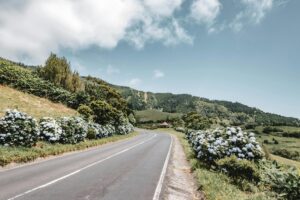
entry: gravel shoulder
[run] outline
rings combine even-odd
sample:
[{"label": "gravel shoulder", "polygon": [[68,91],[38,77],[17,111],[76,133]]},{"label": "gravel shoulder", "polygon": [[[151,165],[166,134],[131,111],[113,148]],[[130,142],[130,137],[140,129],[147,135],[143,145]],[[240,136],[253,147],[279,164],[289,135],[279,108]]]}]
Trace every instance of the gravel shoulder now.
[{"label": "gravel shoulder", "polygon": [[204,200],[204,195],[197,190],[197,185],[192,173],[191,168],[188,162],[182,146],[180,142],[176,136],[172,135],[173,139],[173,143],[172,152],[169,164],[165,181],[165,185],[163,197],[164,200]]}]

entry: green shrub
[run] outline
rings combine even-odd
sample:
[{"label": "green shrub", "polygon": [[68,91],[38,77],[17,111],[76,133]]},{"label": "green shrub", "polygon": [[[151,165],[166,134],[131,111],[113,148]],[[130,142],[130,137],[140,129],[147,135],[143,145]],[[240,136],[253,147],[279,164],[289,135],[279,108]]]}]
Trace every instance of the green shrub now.
[{"label": "green shrub", "polygon": [[118,124],[122,116],[122,113],[104,101],[98,100],[97,101],[93,101],[90,105],[90,107],[94,114],[94,121],[97,123],[102,124],[106,124],[113,123]]},{"label": "green shrub", "polygon": [[300,160],[300,153],[298,151],[294,151],[285,149],[275,149],[271,151],[273,152],[272,153],[279,156],[290,159],[295,160]]},{"label": "green shrub", "polygon": [[79,113],[80,113],[85,120],[90,120],[93,114],[93,112],[91,108],[89,106],[85,105],[80,105],[77,110],[78,112]]},{"label": "green shrub", "polygon": [[266,134],[273,132],[283,132],[283,130],[279,128],[267,126],[267,128],[266,126],[263,130],[263,133],[268,133]]},{"label": "green shrub", "polygon": [[243,159],[239,159],[235,156],[234,155],[232,156],[221,159],[217,161],[217,165],[220,169],[225,171],[229,176],[235,179],[245,179],[249,181],[258,182],[260,179],[259,171],[255,163],[252,161],[247,160]]},{"label": "green shrub", "polygon": [[269,140],[267,139],[266,139],[262,142],[265,144],[269,144]]},{"label": "green shrub", "polygon": [[263,162],[261,163],[262,173],[262,180],[264,183],[266,185],[274,191],[279,194],[278,199],[282,199],[293,200],[300,199],[300,177],[296,169],[295,168],[285,169],[281,167],[275,162]]},{"label": "green shrub", "polygon": [[7,110],[4,117],[0,119],[0,144],[4,145],[5,146],[16,146],[31,147],[35,145],[39,137],[39,133],[37,121],[25,113],[20,112],[16,110]]},{"label": "green shrub", "polygon": [[300,132],[294,131],[296,132],[283,132],[282,135],[284,137],[289,137],[300,138]]},{"label": "green shrub", "polygon": [[91,139],[89,140],[93,139],[96,139],[96,130],[94,128],[90,127],[89,126],[87,133],[87,139]]}]

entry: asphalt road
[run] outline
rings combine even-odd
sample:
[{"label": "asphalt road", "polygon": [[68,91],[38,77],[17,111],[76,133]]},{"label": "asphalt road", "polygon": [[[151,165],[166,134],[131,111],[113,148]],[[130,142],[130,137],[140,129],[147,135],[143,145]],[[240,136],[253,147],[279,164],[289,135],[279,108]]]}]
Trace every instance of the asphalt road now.
[{"label": "asphalt road", "polygon": [[100,147],[55,158],[12,169],[0,171],[0,199],[41,200],[92,200],[96,199],[111,200],[156,200],[160,193],[161,187],[163,184],[164,171],[166,167],[172,141],[171,137],[167,134],[151,132],[144,132],[133,138],[127,140],[105,145]]}]

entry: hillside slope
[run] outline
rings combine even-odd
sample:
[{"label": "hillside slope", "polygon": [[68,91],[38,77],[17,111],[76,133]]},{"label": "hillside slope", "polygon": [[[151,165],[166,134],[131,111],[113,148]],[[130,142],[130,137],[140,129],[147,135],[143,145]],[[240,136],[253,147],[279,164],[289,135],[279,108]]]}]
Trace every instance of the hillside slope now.
[{"label": "hillside slope", "polygon": [[186,94],[158,93],[146,92],[133,89],[129,87],[110,85],[111,86],[118,90],[127,101],[130,108],[134,110],[139,110],[156,109],[171,113],[180,113],[197,112],[204,116],[215,119],[216,122],[221,123],[234,125],[247,124],[252,124],[254,123],[262,125],[277,125],[300,126],[300,120],[296,118],[282,116],[276,114],[264,112],[259,109],[247,106],[237,102],[222,101],[216,100],[211,100]]},{"label": "hillside slope", "polygon": [[54,103],[46,99],[42,98],[26,93],[16,90],[6,86],[0,85],[0,115],[2,116],[6,109],[17,109],[21,111],[29,114],[29,115],[39,119],[39,118],[44,117],[52,117],[73,116],[78,114],[75,110],[68,108],[62,104],[58,103]]}]

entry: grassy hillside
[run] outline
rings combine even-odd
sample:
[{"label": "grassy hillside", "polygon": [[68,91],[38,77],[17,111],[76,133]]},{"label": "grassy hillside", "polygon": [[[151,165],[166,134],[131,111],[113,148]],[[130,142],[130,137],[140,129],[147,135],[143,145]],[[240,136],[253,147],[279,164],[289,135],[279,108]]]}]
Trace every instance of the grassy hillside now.
[{"label": "grassy hillside", "polygon": [[46,117],[52,117],[73,116],[78,114],[75,110],[68,108],[62,104],[58,103],[54,103],[46,99],[42,98],[16,90],[6,86],[0,85],[0,115],[3,116],[5,109],[17,109],[23,112],[25,112],[32,116],[36,118]]},{"label": "grassy hillside", "polygon": [[145,110],[143,111],[135,111],[135,115],[138,122],[147,122],[168,121],[170,119],[172,119],[177,118],[181,116],[181,114],[175,113],[170,113],[164,112],[157,110]]}]

